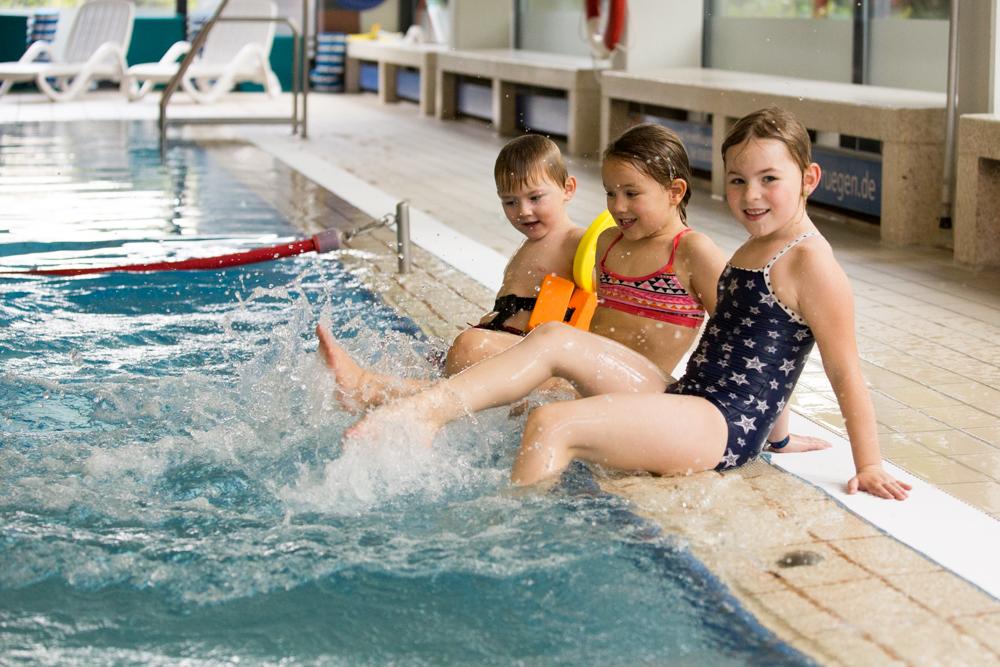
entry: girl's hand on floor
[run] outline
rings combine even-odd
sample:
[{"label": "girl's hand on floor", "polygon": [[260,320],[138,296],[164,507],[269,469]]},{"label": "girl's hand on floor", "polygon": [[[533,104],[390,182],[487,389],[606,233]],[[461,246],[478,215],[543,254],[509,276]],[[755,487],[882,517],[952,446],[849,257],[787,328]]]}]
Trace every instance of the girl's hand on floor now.
[{"label": "girl's hand on floor", "polygon": [[882,498],[889,499],[903,500],[907,498],[907,492],[913,488],[907,483],[897,480],[883,470],[881,465],[876,464],[862,469],[848,482],[847,493],[853,494],[860,490]]},{"label": "girl's hand on floor", "polygon": [[777,453],[797,453],[822,450],[832,447],[830,442],[822,438],[791,433],[789,443],[783,448],[770,451]]}]

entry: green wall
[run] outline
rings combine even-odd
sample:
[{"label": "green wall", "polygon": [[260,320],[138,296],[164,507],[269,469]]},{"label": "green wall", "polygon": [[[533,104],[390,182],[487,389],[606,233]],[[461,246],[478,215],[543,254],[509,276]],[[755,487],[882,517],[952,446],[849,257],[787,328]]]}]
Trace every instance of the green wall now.
[{"label": "green wall", "polygon": [[155,62],[160,59],[172,44],[185,39],[185,27],[181,15],[165,16],[136,17],[134,24],[132,37],[126,58],[129,65],[141,63]]},{"label": "green wall", "polygon": [[27,24],[27,16],[20,15],[0,15],[0,62],[17,61],[23,54],[26,48]]}]

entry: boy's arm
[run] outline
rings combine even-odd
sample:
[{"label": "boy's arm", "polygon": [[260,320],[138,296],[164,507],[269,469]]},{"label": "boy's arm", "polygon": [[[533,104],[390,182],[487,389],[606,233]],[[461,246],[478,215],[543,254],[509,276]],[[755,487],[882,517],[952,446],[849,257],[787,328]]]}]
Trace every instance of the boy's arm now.
[{"label": "boy's arm", "polygon": [[861,372],[855,337],[853,297],[848,279],[828,249],[801,247],[794,254],[786,269],[789,277],[795,276],[794,290],[798,311],[808,322],[818,345],[826,374],[837,397],[847,430],[857,473],[848,483],[848,494],[861,490],[883,498],[905,499],[910,485],[896,480],[882,469],[876,430],[874,409]]}]

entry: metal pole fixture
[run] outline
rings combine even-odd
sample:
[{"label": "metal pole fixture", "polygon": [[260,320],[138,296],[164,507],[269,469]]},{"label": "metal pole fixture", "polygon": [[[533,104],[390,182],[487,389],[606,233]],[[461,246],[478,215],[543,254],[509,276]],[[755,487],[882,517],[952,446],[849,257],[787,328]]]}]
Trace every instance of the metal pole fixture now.
[{"label": "metal pole fixture", "polygon": [[411,251],[410,236],[409,205],[407,201],[400,201],[396,207],[396,214],[395,219],[397,230],[397,240],[398,272],[405,275],[411,271]]},{"label": "metal pole fixture", "polygon": [[959,69],[958,46],[959,0],[951,0],[950,8],[948,56],[945,140],[945,152],[943,170],[941,221],[941,228],[950,228],[955,187],[955,143]]}]

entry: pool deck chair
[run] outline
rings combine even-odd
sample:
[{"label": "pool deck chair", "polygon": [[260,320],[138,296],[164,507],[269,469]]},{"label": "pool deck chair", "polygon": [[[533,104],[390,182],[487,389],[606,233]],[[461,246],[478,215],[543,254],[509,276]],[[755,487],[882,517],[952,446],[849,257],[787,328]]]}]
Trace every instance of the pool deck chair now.
[{"label": "pool deck chair", "polygon": [[[133,3],[125,0],[90,0],[79,6],[63,49],[53,48],[52,44],[42,41],[33,42],[18,62],[0,63],[0,96],[4,95],[15,82],[34,80],[39,89],[52,101],[70,101],[87,89],[93,80],[120,80],[124,88],[126,77],[125,52],[129,45],[132,33],[135,9]],[[39,62],[38,58],[47,55],[50,62]]]},{"label": "pool deck chair", "polygon": [[[269,58],[275,32],[275,22],[220,21],[214,25],[205,42],[201,54],[186,71],[181,83],[182,88],[199,103],[210,103],[231,90],[238,82],[261,83],[272,97],[281,92],[281,86],[269,63]],[[168,82],[178,71],[178,60],[190,50],[190,43],[182,41],[173,44],[159,62],[139,64],[128,69],[129,85],[127,89],[130,100],[138,100],[148,93],[155,85]],[[231,0],[220,18],[251,17],[276,17],[277,5],[269,0]]]}]

